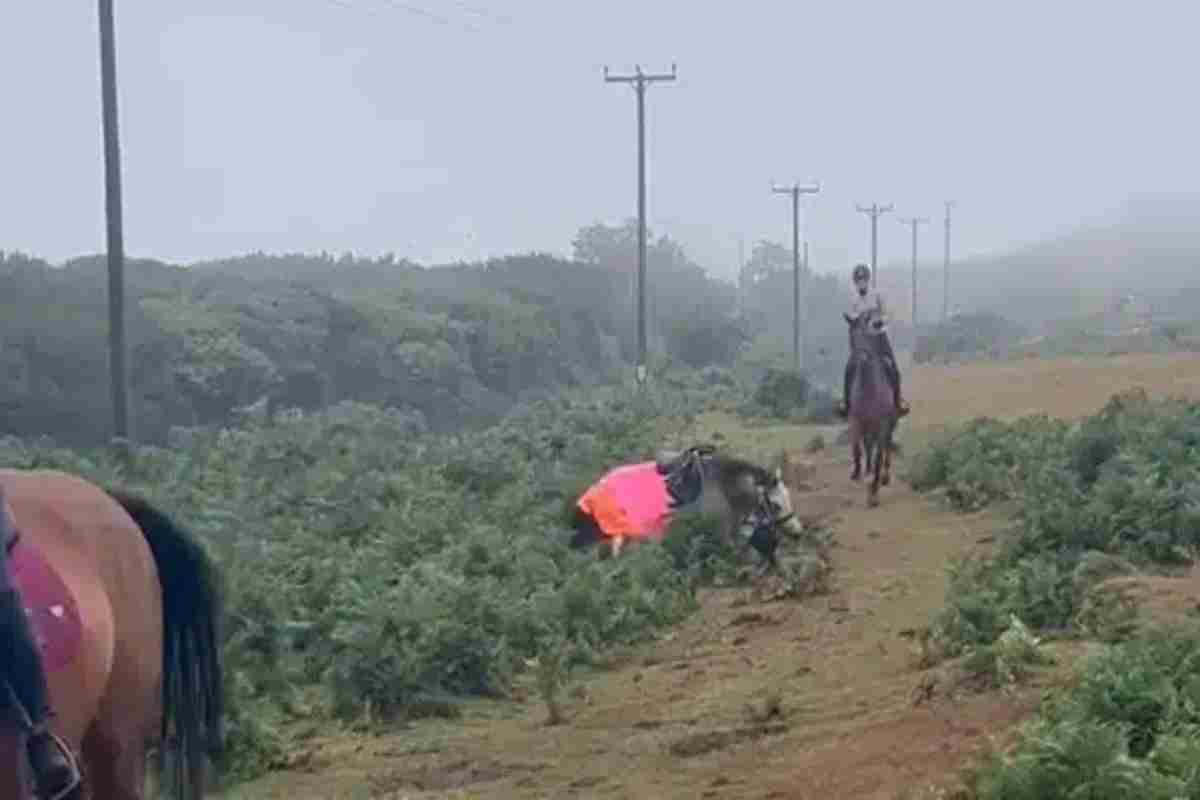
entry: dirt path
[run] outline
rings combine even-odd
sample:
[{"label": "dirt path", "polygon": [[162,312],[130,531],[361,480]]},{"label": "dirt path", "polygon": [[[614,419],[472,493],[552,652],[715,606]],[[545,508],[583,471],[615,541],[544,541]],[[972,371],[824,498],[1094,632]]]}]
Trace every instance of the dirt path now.
[{"label": "dirt path", "polygon": [[[459,722],[424,724],[385,739],[337,740],[314,747],[312,772],[275,774],[237,794],[253,798],[584,797],[750,797],[892,798],[904,786],[926,783],[962,760],[965,749],[993,727],[1009,723],[1020,711],[1009,699],[956,707],[953,720],[911,705],[911,692],[920,679],[911,630],[925,623],[942,600],[948,562],[1001,521],[993,516],[955,516],[898,483],[886,491],[879,509],[865,509],[863,490],[847,481],[848,464],[840,449],[817,460],[813,491],[797,497],[802,513],[823,517],[836,531],[837,590],[831,595],[800,602],[746,603],[747,590],[708,591],[701,612],[656,643],[636,649],[625,666],[585,678],[587,697],[566,697],[569,722],[556,728],[544,726],[545,710],[535,695],[522,705],[482,704]],[[785,445],[797,452],[814,431],[791,428]],[[763,721],[770,698],[776,697],[781,713]]]},{"label": "dirt path", "polygon": [[[799,602],[747,603],[745,590],[708,591],[698,613],[677,629],[632,652],[622,667],[586,676],[580,695],[566,697],[567,724],[546,727],[545,709],[533,691],[525,703],[473,704],[462,721],[420,724],[385,738],[314,738],[296,770],[273,774],[232,794],[237,798],[282,800],[416,798],[816,798],[820,800],[917,797],[931,784],[952,775],[987,738],[1033,710],[1031,700],[987,695],[959,705],[913,708],[912,691],[922,681],[911,631],[927,623],[943,600],[948,562],[1005,524],[999,512],[959,516],[896,481],[875,510],[865,508],[863,488],[849,483],[845,447],[809,458],[817,469],[809,490],[795,498],[801,512],[823,517],[836,532],[837,589],[832,595]],[[1042,407],[1055,415],[1076,416],[1096,410],[1115,391],[1141,384],[1154,393],[1197,394],[1200,361],[1188,356],[962,366],[913,370],[914,413],[903,439],[913,443],[926,439],[934,421],[961,422],[979,413],[1010,417]],[[817,430],[799,427],[746,429],[730,418],[708,417],[706,435],[718,430],[744,454],[766,456],[783,447],[797,456]],[[773,699],[780,713],[762,720]]]}]

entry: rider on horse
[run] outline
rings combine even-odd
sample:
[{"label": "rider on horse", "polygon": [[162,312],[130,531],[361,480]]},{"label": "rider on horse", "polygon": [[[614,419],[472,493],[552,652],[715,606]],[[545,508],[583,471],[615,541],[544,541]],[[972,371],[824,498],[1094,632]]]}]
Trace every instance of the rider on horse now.
[{"label": "rider on horse", "polygon": [[0,661],[0,707],[10,707],[15,702],[21,708],[10,709],[27,734],[27,755],[34,777],[37,797],[49,800],[63,797],[80,783],[80,773],[64,742],[49,730],[48,723],[53,714],[49,701],[46,678],[40,652],[21,597],[11,580],[8,559],[9,551],[15,542],[9,508],[0,491],[0,651],[8,655]]},{"label": "rider on horse", "polygon": [[[885,357],[885,363],[889,377],[893,384],[895,403],[900,416],[908,415],[909,409],[901,395],[901,380],[898,365],[887,334],[886,323],[886,312],[882,296],[877,290],[870,288],[871,270],[867,265],[859,263],[853,268],[852,277],[856,292],[852,297],[849,316],[857,321],[864,313],[872,312],[875,316],[874,324],[878,332],[881,352]],[[844,391],[843,400],[836,412],[843,417],[849,417],[850,391],[856,363],[852,353],[844,370]]]}]

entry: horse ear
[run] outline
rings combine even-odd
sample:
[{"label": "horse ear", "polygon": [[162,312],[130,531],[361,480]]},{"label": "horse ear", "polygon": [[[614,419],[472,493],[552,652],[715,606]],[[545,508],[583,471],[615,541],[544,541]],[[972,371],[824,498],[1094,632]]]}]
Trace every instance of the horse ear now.
[{"label": "horse ear", "polygon": [[777,483],[783,483],[783,471],[782,464],[776,467],[774,476]]},{"label": "horse ear", "polygon": [[848,313],[843,312],[843,317],[848,325],[853,325],[853,320]]}]

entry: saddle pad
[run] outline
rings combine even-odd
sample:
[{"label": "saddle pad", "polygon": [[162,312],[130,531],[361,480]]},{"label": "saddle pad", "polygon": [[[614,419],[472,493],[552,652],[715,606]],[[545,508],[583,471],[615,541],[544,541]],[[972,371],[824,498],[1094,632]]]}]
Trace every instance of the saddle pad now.
[{"label": "saddle pad", "polygon": [[55,569],[22,537],[12,548],[8,560],[9,572],[14,586],[20,594],[36,640],[41,650],[45,670],[50,673],[71,664],[77,654],[82,634],[82,624],[77,604],[74,597]]},{"label": "saddle pad", "polygon": [[670,500],[664,480],[655,460],[616,468],[607,473],[581,496],[577,504],[579,508],[593,517],[604,535],[611,537],[620,536],[639,538],[664,534],[670,515]]}]

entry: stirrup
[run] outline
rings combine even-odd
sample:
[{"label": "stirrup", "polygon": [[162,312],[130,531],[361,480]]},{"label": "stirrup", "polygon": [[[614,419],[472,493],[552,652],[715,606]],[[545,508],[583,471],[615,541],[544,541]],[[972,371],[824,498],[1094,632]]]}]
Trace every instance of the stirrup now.
[{"label": "stirrup", "polygon": [[[63,800],[77,790],[82,782],[82,773],[76,756],[65,740],[49,729],[45,729],[41,734],[47,736],[67,762],[71,773],[71,779],[55,793],[46,797],[38,796],[38,800]],[[35,792],[39,789],[36,785],[36,775],[35,780]]]}]

